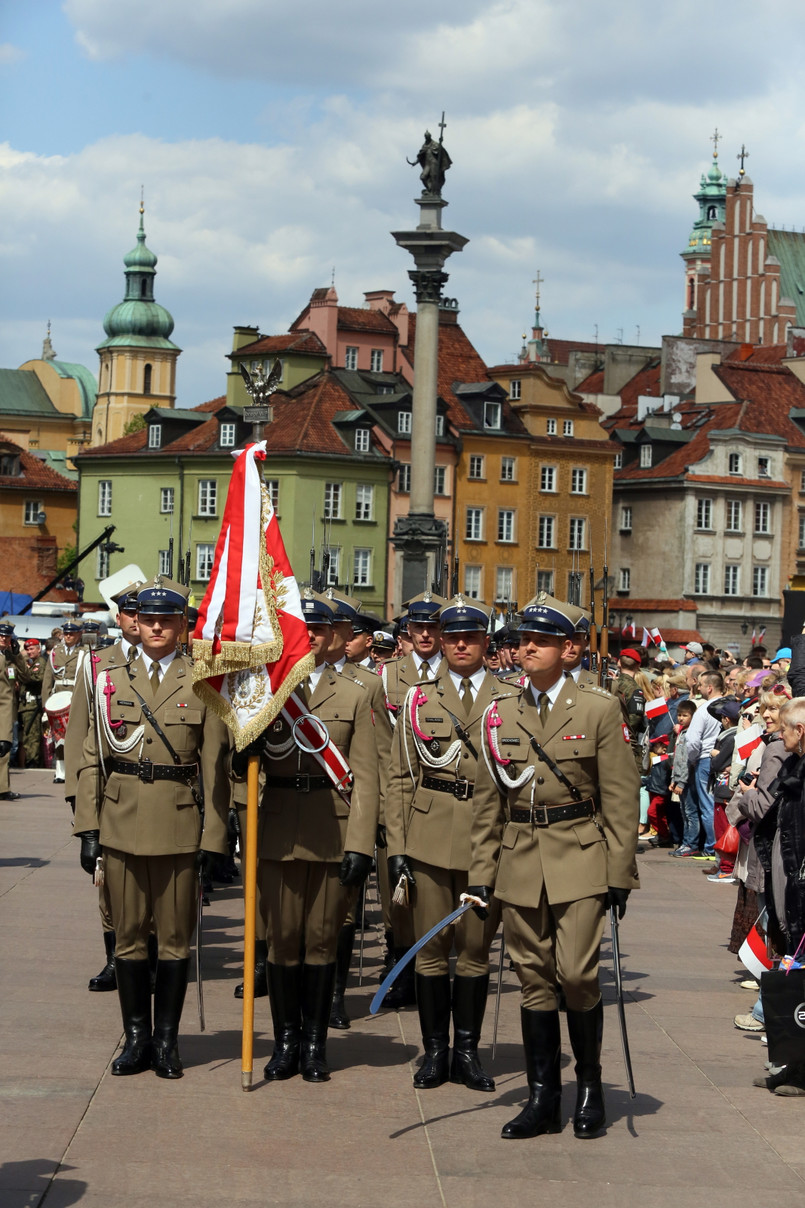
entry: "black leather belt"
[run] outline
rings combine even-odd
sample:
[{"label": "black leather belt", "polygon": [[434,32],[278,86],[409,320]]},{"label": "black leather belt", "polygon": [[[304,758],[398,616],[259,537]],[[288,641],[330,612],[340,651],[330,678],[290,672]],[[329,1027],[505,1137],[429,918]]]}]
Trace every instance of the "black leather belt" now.
[{"label": "black leather belt", "polygon": [[296,792],[305,793],[335,787],[327,776],[316,776],[305,774],[300,774],[295,776],[267,776],[265,782],[268,787],[293,788]]},{"label": "black leather belt", "polygon": [[424,776],[422,782],[423,788],[435,791],[450,793],[459,800],[467,800],[473,797],[474,783],[465,779],[451,780],[443,779],[430,776]]},{"label": "black leather belt", "polygon": [[144,760],[137,762],[130,762],[115,759],[110,762],[111,770],[118,774],[138,777],[144,783],[150,783],[157,780],[177,781],[187,783],[195,779],[198,775],[199,768],[197,763],[175,765],[155,764],[148,760]]},{"label": "black leather belt", "polygon": [[536,803],[529,810],[512,807],[509,812],[510,821],[517,823],[529,823],[538,827],[545,827],[557,822],[592,817],[595,813],[595,804],[593,799],[584,799],[578,802],[561,803],[555,805],[543,803]]}]

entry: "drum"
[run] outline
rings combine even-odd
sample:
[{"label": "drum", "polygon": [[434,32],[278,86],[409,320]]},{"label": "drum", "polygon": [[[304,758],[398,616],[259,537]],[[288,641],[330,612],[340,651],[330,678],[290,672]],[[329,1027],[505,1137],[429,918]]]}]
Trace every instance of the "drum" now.
[{"label": "drum", "polygon": [[51,695],[45,703],[44,710],[47,715],[51,730],[54,743],[58,745],[63,743],[65,738],[72,698],[72,693],[65,691],[60,691]]}]

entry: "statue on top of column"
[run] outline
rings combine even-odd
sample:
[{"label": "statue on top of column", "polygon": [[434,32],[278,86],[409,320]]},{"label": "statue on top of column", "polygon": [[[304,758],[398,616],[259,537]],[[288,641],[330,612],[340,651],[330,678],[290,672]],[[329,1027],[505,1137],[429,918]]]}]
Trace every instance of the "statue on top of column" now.
[{"label": "statue on top of column", "polygon": [[414,161],[406,160],[412,166],[418,164],[422,169],[420,176],[423,186],[423,195],[428,195],[440,197],[444,185],[446,171],[450,168],[452,160],[443,145],[443,133],[445,125],[443,113],[440,125],[441,134],[438,142],[433,139],[430,132],[426,130],[422,147]]}]

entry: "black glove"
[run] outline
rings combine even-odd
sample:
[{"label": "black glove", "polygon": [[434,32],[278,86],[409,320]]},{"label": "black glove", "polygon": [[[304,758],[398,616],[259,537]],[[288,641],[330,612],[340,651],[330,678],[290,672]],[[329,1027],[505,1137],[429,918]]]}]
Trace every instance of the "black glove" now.
[{"label": "black glove", "polygon": [[80,860],[82,869],[90,876],[94,876],[97,858],[103,853],[99,841],[99,831],[91,831],[80,834],[81,843]]},{"label": "black glove", "polygon": [[416,883],[415,879],[407,859],[404,855],[388,856],[388,863],[389,877],[392,893],[397,886],[401,877],[405,878],[409,885],[414,886]]},{"label": "black glove", "polygon": [[608,911],[612,907],[616,908],[618,920],[622,919],[626,911],[626,904],[631,890],[627,888],[609,887],[605,904]]},{"label": "black glove", "polygon": [[346,851],[342,860],[339,873],[339,884],[344,887],[357,887],[362,885],[369,873],[372,863],[372,857],[362,853]]},{"label": "black glove", "polygon": [[263,742],[262,735],[240,751],[233,751],[231,759],[232,771],[235,777],[239,779],[245,778],[247,774],[248,763],[250,754],[261,755],[263,750]]},{"label": "black glove", "polygon": [[376,834],[376,847],[384,851],[387,847],[386,825],[378,822]]},{"label": "black glove", "polygon": [[473,905],[472,909],[477,916],[484,922],[489,916],[489,908],[493,892],[492,888],[484,885],[467,887],[466,894],[479,898],[486,904],[482,907]]},{"label": "black glove", "polygon": [[210,881],[218,854],[203,850],[199,850],[196,855],[196,868],[201,871],[203,880],[206,883]]},{"label": "black glove", "polygon": [[4,741],[0,741],[0,758],[4,758],[10,751],[13,744],[9,741],[2,740]]},{"label": "black glove", "polygon": [[12,638],[11,641],[10,648],[13,655],[15,657],[19,654],[20,648],[19,642],[17,638]]}]

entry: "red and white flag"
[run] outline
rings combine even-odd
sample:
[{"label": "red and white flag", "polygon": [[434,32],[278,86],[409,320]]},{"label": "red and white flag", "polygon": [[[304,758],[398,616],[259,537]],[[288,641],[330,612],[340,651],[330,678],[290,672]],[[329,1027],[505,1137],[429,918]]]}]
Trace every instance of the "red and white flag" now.
[{"label": "red and white flag", "polygon": [[647,628],[643,627],[641,642],[641,647],[647,647],[651,642],[650,634]]},{"label": "red and white flag", "polygon": [[773,964],[772,959],[768,956],[766,940],[759,934],[756,923],[748,934],[738,953],[739,958],[750,973],[759,980],[762,973],[769,971]]},{"label": "red and white flag", "polygon": [[622,631],[622,636],[626,637],[630,637],[634,638],[636,635],[636,631],[635,626],[633,622],[629,622],[623,626]]},{"label": "red and white flag", "polygon": [[656,718],[669,712],[668,704],[665,697],[659,697],[646,702],[644,711],[647,718]]},{"label": "red and white flag", "polygon": [[749,755],[761,744],[764,731],[759,725],[753,724],[736,738],[736,748],[739,757],[742,761],[748,759]]},{"label": "red and white flag", "polygon": [[762,644],[766,631],[766,627],[764,626],[758,630],[754,627],[752,633],[751,642],[752,648],[757,644]]},{"label": "red and white flag", "polygon": [[198,695],[209,704],[233,732],[236,748],[241,751],[279,715],[291,693],[314,668],[306,623],[302,614],[299,590],[288,559],[271,500],[261,478],[257,462],[265,460],[266,444],[262,442],[250,445],[236,457],[216,548],[211,578],[199,611],[193,638],[193,680]]}]

